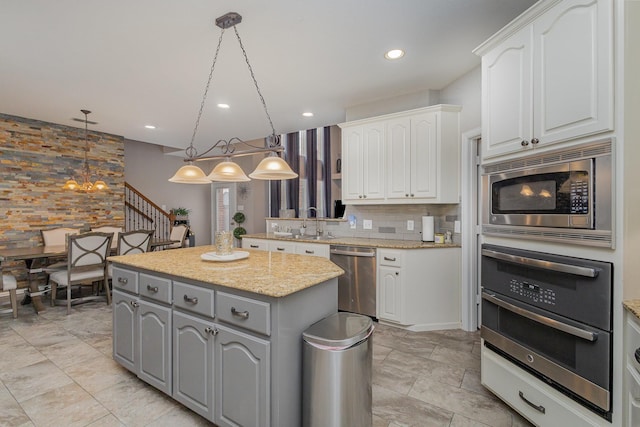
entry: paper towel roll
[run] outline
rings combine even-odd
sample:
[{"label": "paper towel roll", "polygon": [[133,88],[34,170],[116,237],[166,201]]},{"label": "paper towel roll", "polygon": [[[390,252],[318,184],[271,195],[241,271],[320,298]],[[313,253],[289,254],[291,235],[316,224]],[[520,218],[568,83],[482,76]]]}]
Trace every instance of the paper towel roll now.
[{"label": "paper towel roll", "polygon": [[429,242],[434,242],[434,216],[422,216],[422,241]]}]

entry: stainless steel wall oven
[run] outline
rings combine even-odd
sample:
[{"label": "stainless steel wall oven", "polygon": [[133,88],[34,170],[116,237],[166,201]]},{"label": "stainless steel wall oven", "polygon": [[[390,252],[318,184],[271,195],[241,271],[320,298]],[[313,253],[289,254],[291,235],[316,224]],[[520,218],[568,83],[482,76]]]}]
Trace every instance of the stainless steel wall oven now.
[{"label": "stainless steel wall oven", "polygon": [[484,204],[483,233],[581,243],[596,246],[612,246],[613,191],[612,180],[612,140],[600,142],[535,156],[529,156],[496,164],[484,166],[483,185]]},{"label": "stainless steel wall oven", "polygon": [[[607,420],[611,421],[612,341],[613,326],[612,311],[613,268],[611,263],[484,244],[482,248],[482,321],[481,334],[485,346],[554,387]],[[518,396],[533,407],[524,394]]]}]

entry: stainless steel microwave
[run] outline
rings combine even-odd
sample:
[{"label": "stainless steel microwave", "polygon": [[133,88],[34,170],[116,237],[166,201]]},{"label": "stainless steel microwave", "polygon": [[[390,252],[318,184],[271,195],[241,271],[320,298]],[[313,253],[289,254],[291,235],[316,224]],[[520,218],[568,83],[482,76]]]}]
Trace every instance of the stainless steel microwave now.
[{"label": "stainless steel microwave", "polygon": [[[561,239],[604,240],[604,246],[611,242],[613,199],[611,141],[603,143],[511,161],[501,164],[484,167],[483,184],[483,196],[485,211],[483,218],[483,232],[547,237],[553,240]],[[584,232],[575,234],[578,229]]]}]

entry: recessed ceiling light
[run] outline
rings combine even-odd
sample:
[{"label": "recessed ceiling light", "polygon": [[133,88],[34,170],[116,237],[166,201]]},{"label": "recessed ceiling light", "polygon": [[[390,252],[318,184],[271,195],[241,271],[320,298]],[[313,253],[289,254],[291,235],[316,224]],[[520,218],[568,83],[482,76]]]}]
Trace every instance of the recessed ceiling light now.
[{"label": "recessed ceiling light", "polygon": [[305,117],[313,117],[314,114],[311,112],[305,112],[301,114]]},{"label": "recessed ceiling light", "polygon": [[385,58],[391,60],[402,58],[404,55],[404,51],[400,49],[392,49],[385,53]]},{"label": "recessed ceiling light", "polygon": [[224,109],[228,109],[231,107],[228,104],[220,103],[216,105],[219,106],[217,107]]},{"label": "recessed ceiling light", "polygon": [[152,125],[145,125],[144,127],[148,129],[156,129],[156,126]]}]

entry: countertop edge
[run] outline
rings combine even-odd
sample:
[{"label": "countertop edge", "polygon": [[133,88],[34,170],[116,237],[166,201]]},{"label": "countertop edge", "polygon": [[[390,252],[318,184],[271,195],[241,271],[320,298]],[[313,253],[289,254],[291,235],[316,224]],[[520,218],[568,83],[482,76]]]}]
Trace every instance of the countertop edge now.
[{"label": "countertop edge", "polygon": [[635,316],[637,320],[640,320],[640,299],[630,299],[632,300],[627,300],[623,301],[623,307],[628,311]]},{"label": "countertop edge", "polygon": [[258,233],[254,234],[246,234],[241,237],[248,238],[288,242],[312,243],[330,245],[338,245],[353,246],[370,247],[386,249],[430,249],[453,248],[461,248],[460,244],[445,244],[408,240],[386,239],[365,238],[353,237],[337,237],[320,240],[304,238],[282,237],[278,237],[268,233]]}]

